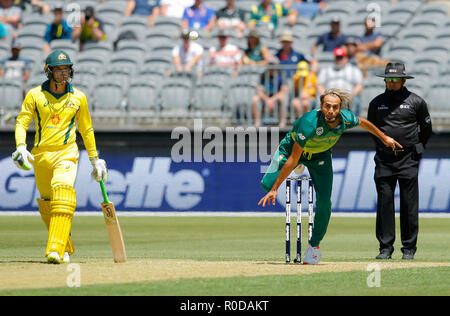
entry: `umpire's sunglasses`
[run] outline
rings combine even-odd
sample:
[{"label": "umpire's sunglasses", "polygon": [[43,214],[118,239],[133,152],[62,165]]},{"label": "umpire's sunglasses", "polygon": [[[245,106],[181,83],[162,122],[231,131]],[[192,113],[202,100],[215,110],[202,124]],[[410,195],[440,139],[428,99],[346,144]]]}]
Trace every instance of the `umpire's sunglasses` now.
[{"label": "umpire's sunglasses", "polygon": [[402,82],[403,78],[386,78],[383,80],[387,83],[397,83]]}]

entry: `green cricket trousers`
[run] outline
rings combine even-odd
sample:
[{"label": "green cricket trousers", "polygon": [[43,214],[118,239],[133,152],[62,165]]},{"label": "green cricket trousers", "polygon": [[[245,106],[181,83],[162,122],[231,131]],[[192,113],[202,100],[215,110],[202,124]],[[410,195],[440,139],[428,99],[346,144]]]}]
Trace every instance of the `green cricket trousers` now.
[{"label": "green cricket trousers", "polygon": [[[313,231],[309,244],[314,247],[318,247],[326,232],[331,214],[331,199],[333,180],[332,155],[330,150],[324,152],[310,155],[302,155],[298,164],[302,164],[307,167],[313,181],[313,185],[316,193],[316,207]],[[270,191],[278,176],[288,157],[277,150],[268,169],[261,182],[263,188],[266,192]]]}]

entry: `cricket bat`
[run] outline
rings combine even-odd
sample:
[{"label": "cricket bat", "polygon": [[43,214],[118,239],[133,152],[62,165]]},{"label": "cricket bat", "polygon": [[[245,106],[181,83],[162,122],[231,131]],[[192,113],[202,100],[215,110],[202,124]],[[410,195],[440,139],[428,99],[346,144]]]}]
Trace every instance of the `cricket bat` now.
[{"label": "cricket bat", "polygon": [[109,235],[110,242],[115,263],[127,262],[126,252],[123,237],[118,218],[117,217],[114,204],[109,201],[108,197],[103,181],[100,182],[101,189],[104,201],[101,205],[106,225],[107,230]]}]

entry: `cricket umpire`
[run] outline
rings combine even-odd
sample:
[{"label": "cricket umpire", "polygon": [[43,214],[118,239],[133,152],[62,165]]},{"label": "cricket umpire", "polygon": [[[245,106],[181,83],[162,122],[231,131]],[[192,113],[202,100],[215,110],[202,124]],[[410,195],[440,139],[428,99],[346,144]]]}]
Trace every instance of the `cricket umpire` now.
[{"label": "cricket umpire", "polygon": [[[24,99],[20,113],[17,119],[15,130],[16,150],[12,155],[13,162],[21,169],[28,170],[33,166],[37,188],[40,194],[38,201],[39,209],[42,218],[49,231],[48,241],[45,254],[48,262],[57,264],[70,262],[70,255],[75,251],[70,236],[72,221],[76,206],[76,193],[74,188],[79,154],[76,142],[76,125],[80,133],[94,169],[92,176],[96,181],[107,180],[107,170],[105,161],[98,158],[96,144],[86,97],[83,92],[73,87],[70,82],[73,76],[72,62],[68,54],[63,51],[54,51],[48,55],[44,69],[48,79],[40,85],[30,90]],[[35,120],[36,130],[33,150],[29,152],[26,146],[26,132],[33,118]]]},{"label": "cricket umpire", "polygon": [[378,259],[390,259],[394,250],[395,232],[394,193],[398,181],[400,192],[400,222],[403,259],[412,260],[416,251],[418,232],[418,218],[419,196],[418,175],[419,163],[427,143],[432,133],[432,124],[426,102],[419,96],[405,88],[406,79],[410,79],[414,77],[406,75],[404,63],[388,63],[383,74],[376,75],[384,78],[386,86],[385,92],[377,96],[370,102],[368,112],[368,119],[383,132],[398,141],[404,148],[394,150],[386,146],[376,138],[375,173],[374,178],[377,191],[377,197],[376,236],[380,244]]}]

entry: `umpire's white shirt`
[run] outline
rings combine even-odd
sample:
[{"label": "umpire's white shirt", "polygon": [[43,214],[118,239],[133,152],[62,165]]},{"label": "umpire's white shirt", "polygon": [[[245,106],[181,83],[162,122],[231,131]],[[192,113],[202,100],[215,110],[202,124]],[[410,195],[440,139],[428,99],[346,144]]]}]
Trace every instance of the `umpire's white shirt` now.
[{"label": "umpire's white shirt", "polygon": [[332,88],[336,88],[345,89],[349,91],[353,91],[355,84],[363,84],[363,76],[361,71],[356,67],[349,63],[345,67],[341,68],[337,68],[336,66],[331,66],[321,70],[318,77],[318,84],[325,86],[326,89]]}]

